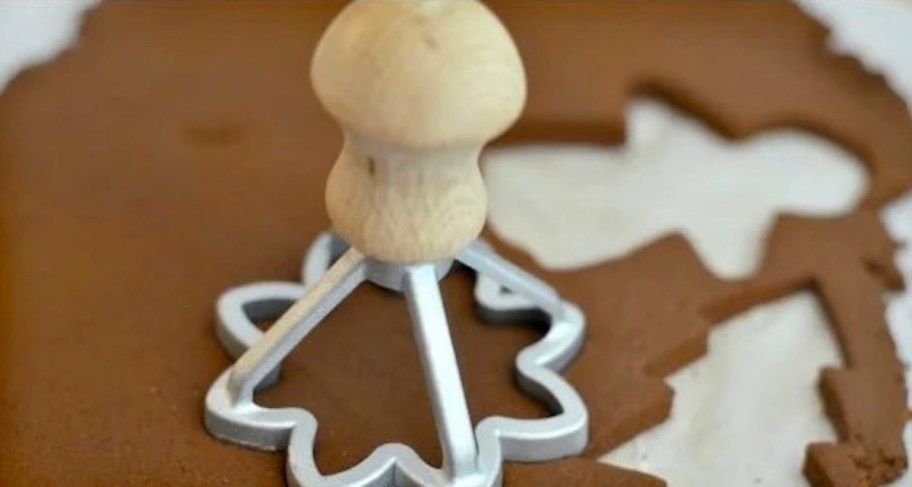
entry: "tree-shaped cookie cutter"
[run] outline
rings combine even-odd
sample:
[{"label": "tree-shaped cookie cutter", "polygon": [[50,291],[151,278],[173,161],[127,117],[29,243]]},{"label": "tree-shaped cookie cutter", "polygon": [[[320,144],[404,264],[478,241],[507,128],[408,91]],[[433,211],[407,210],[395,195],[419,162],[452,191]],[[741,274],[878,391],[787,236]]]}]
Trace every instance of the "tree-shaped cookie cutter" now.
[{"label": "tree-shaped cookie cutter", "polygon": [[[287,478],[292,484],[309,487],[419,485],[429,487],[489,487],[501,484],[503,460],[542,461],[580,453],[587,441],[587,412],[580,398],[557,372],[575,356],[583,340],[583,318],[578,309],[560,299],[555,291],[476,241],[486,217],[486,193],[477,164],[483,144],[504,132],[520,115],[526,96],[525,73],[515,45],[501,22],[477,0],[356,0],[348,4],[327,29],[314,54],[310,77],[318,99],[343,128],[345,141],[327,182],[326,203],[333,230],[349,246],[335,259],[334,251],[347,246],[329,237],[321,238],[306,265],[305,285],[265,283],[230,291],[219,303],[219,335],[237,361],[213,383],[206,397],[206,427],[216,437],[262,449],[288,449]],[[384,444],[351,469],[325,476],[316,468],[314,453],[317,420],[302,408],[267,409],[254,403],[255,390],[275,380],[282,361],[355,287],[367,282],[403,294],[407,303],[443,456],[442,468],[429,467],[409,446]],[[481,308],[494,318],[539,309],[552,323],[543,339],[520,352],[516,362],[519,385],[548,404],[557,413],[549,418],[530,420],[491,416],[472,426],[438,283],[456,263],[477,273]],[[250,321],[250,312],[282,314],[262,335]]]},{"label": "tree-shaped cookie cutter", "polygon": [[[584,328],[583,316],[576,307],[562,300],[546,285],[497,256],[481,241],[468,246],[456,261],[477,271],[476,299],[482,313],[488,320],[510,320],[533,313],[545,313],[550,320],[550,327],[542,339],[521,351],[516,360],[517,383],[525,391],[546,403],[555,415],[544,419],[485,418],[478,423],[472,438],[459,438],[460,449],[445,450],[446,466],[458,462],[469,465],[461,476],[428,466],[410,447],[397,444],[384,445],[352,469],[327,476],[322,475],[316,467],[313,448],[318,422],[307,410],[294,408],[269,410],[258,406],[252,401],[252,392],[275,383],[280,364],[274,361],[263,362],[256,375],[232,381],[230,368],[215,382],[206,398],[206,425],[213,434],[227,440],[265,450],[288,449],[288,480],[293,485],[307,486],[472,485],[486,486],[499,485],[502,461],[541,461],[578,454],[587,442],[588,416],[581,397],[558,373],[575,357],[583,342]],[[231,289],[222,295],[217,304],[217,334],[231,356],[239,357],[260,342],[264,334],[256,325],[257,321],[272,319],[280,315],[319,281],[345,248],[344,242],[327,232],[317,238],[308,252],[302,267],[302,283],[278,282],[255,283]],[[446,393],[461,395],[461,385],[443,384]],[[363,276],[368,279],[370,262],[364,259]],[[446,397],[431,396],[439,408]],[[431,353],[424,353],[423,362],[434,360]],[[440,320],[439,316],[424,315],[426,319]],[[465,434],[465,430],[453,429],[452,434]],[[342,300],[343,289],[334,299]],[[445,448],[449,439],[440,438]]]}]

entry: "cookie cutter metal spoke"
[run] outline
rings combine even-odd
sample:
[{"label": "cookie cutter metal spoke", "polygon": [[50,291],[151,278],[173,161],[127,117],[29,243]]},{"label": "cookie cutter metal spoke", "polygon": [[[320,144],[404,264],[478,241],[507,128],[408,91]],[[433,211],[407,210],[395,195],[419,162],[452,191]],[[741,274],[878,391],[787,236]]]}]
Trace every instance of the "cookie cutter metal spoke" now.
[{"label": "cookie cutter metal spoke", "polygon": [[[367,258],[328,232],[320,235],[308,251],[302,267],[302,283],[262,282],[231,289],[221,296],[217,305],[217,335],[230,355],[238,360],[215,381],[206,397],[206,426],[212,434],[226,440],[264,450],[288,449],[287,478],[290,485],[311,487],[420,485],[430,487],[457,486],[500,486],[503,461],[544,461],[580,453],[588,440],[588,413],[578,393],[558,374],[577,355],[584,338],[584,317],[576,307],[562,300],[553,289],[499,256],[481,241],[471,244],[458,255],[455,262],[477,273],[475,296],[484,318],[495,321],[537,314],[550,318],[550,327],[542,339],[519,352],[516,361],[518,383],[523,390],[546,403],[555,414],[549,418],[523,419],[494,416],[483,418],[472,430],[438,285],[454,263],[390,264]],[[254,392],[276,382],[282,359],[340,302],[364,280],[404,294],[411,314],[444,455],[443,468],[429,467],[409,446],[389,443],[378,448],[356,466],[339,473],[324,475],[315,467],[314,450],[317,420],[303,408],[266,409],[254,403]],[[265,334],[255,325],[256,321],[280,317]]]}]

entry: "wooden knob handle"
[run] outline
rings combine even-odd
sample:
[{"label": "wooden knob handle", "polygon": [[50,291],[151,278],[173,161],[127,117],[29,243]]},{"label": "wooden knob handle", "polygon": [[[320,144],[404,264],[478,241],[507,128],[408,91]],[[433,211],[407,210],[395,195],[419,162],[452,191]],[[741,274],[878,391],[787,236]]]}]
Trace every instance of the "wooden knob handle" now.
[{"label": "wooden knob handle", "polygon": [[486,214],[486,193],[477,164],[482,145],[504,132],[519,117],[526,95],[525,75],[519,54],[507,30],[486,7],[475,0],[357,0],[350,3],[330,25],[317,48],[311,70],[312,84],[321,103],[345,130],[345,144],[329,178],[326,191],[327,209],[335,231],[367,255],[390,262],[418,262],[451,258],[480,233]]}]

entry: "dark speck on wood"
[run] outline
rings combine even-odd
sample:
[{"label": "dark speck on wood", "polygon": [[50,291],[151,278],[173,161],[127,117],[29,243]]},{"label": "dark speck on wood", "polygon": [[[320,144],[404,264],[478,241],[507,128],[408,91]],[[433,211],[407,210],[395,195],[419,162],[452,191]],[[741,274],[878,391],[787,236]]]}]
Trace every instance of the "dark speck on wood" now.
[{"label": "dark speck on wood", "polygon": [[431,50],[435,51],[438,49],[438,45],[437,41],[433,36],[432,34],[426,34],[422,37],[424,42]]}]

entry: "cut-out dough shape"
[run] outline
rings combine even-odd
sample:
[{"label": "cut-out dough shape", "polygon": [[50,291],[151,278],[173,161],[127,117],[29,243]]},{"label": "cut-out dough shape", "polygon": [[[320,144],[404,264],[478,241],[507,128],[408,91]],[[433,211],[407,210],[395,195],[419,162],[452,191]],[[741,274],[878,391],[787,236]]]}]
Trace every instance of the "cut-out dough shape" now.
[{"label": "cut-out dough shape", "polygon": [[824,414],[822,402],[816,387],[821,369],[827,366],[841,366],[841,359],[824,311],[812,292],[804,292],[758,306],[727,320],[710,333],[707,356],[670,375],[667,380],[675,391],[672,413],[667,421],[639,435],[602,458],[604,462],[653,474],[678,487],[722,487],[757,484],[784,487],[800,487],[808,484],[800,473],[806,445],[813,442],[836,440],[835,431]]},{"label": "cut-out dough shape", "polygon": [[634,99],[628,110],[628,140],[622,148],[591,146],[533,146],[492,150],[487,154],[484,171],[490,194],[490,225],[506,241],[529,252],[542,266],[553,269],[576,268],[621,257],[673,233],[681,233],[690,241],[704,264],[722,278],[742,278],[751,274],[762,260],[767,236],[778,213],[818,217],[846,214],[858,204],[866,188],[866,173],[857,159],[831,142],[811,134],[782,130],[767,132],[743,141],[728,141],[695,120],[656,100]]}]

